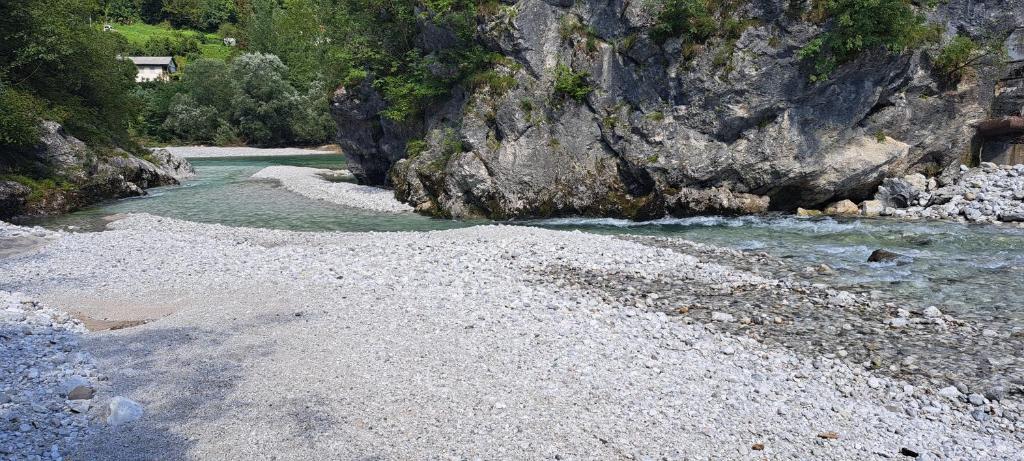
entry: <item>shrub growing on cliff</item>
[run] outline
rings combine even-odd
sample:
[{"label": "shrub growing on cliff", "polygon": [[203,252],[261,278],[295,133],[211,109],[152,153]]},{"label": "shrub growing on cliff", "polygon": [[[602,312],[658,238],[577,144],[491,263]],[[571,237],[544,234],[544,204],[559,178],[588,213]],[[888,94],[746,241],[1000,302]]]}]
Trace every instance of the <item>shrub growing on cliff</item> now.
[{"label": "shrub growing on cliff", "polygon": [[1003,57],[1006,51],[1001,40],[993,40],[986,44],[979,43],[966,36],[957,35],[939,51],[933,62],[936,69],[951,81],[956,82],[974,72],[976,67],[985,63],[987,59],[994,57]]},{"label": "shrub growing on cliff", "polygon": [[582,71],[576,72],[564,64],[557,64],[555,71],[555,79],[554,86],[555,94],[568,97],[578,102],[582,102],[594,89],[587,81],[589,73]]},{"label": "shrub growing on cliff", "polygon": [[924,23],[924,17],[915,11],[909,0],[821,0],[817,5],[822,11],[821,16],[827,20],[826,31],[810,41],[799,53],[799,58],[813,62],[812,82],[824,80],[840,65],[853,60],[863,52],[876,49],[884,49],[892,53],[900,53],[919,45],[928,39],[931,31]]}]

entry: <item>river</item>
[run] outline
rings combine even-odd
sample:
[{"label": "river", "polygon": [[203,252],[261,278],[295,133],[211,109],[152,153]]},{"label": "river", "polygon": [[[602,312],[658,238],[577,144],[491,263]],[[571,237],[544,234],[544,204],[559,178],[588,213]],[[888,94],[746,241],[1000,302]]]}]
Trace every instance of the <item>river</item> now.
[{"label": "river", "polygon": [[[829,266],[835,272],[823,275],[816,271],[812,279],[826,281],[831,285],[860,292],[882,291],[907,303],[912,310],[935,304],[944,312],[996,325],[1001,329],[1024,328],[1024,229],[1018,227],[931,222],[902,222],[885,219],[798,218],[780,215],[765,217],[705,217],[636,222],[611,219],[566,218],[515,222],[511,224],[612,234],[671,236],[745,250],[762,251],[791,262],[794,268]],[[64,216],[35,219],[25,223],[77,231],[101,231],[108,216],[123,213],[147,213],[193,221],[238,226],[313,231],[417,231],[438,230],[493,223],[488,221],[455,221],[435,219],[413,214],[377,213],[311,200],[285,190],[274,182],[249,179],[252,174],[270,165],[287,165],[323,168],[344,168],[344,160],[337,154],[320,155],[191,159],[199,175],[181,186],[150,189],[149,195],[104,203]],[[906,256],[896,263],[866,263],[869,253],[881,247]]]}]

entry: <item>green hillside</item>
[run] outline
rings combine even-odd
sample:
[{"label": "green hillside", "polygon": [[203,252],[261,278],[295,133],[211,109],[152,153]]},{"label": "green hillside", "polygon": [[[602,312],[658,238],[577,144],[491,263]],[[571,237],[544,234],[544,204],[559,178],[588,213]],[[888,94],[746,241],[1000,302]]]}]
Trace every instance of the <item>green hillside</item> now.
[{"label": "green hillside", "polygon": [[221,60],[226,60],[235,48],[223,45],[222,37],[214,33],[207,33],[186,29],[175,29],[165,25],[152,25],[139,22],[131,24],[113,24],[113,32],[121,35],[133,46],[144,49],[152,39],[176,41],[186,37],[196,39],[199,43],[199,49],[201,57]]}]

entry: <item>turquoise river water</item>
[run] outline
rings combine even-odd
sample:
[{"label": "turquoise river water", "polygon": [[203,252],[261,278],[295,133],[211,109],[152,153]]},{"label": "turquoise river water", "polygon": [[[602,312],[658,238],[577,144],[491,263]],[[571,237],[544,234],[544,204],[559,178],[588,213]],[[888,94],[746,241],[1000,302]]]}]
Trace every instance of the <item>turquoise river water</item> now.
[{"label": "turquoise river water", "polygon": [[[791,261],[795,267],[827,264],[836,270],[830,281],[836,286],[864,291],[879,289],[896,294],[912,306],[936,305],[946,312],[1010,326],[1024,326],[1024,229],[1017,227],[862,219],[808,219],[782,215],[774,217],[704,217],[637,222],[609,219],[568,218],[515,222],[511,224],[612,234],[665,235],[741,249],[763,251]],[[84,231],[101,230],[107,216],[120,213],[141,212],[195,221],[240,226],[312,231],[417,231],[446,229],[492,223],[488,221],[448,221],[411,214],[381,214],[308,199],[285,190],[272,181],[252,180],[250,176],[264,167],[277,164],[326,168],[344,168],[344,162],[338,154],[304,156],[191,159],[199,175],[181,186],[151,189],[147,196],[104,203],[69,215],[26,222],[51,227]],[[908,257],[898,263],[867,263],[867,257],[875,248],[885,248]]]}]

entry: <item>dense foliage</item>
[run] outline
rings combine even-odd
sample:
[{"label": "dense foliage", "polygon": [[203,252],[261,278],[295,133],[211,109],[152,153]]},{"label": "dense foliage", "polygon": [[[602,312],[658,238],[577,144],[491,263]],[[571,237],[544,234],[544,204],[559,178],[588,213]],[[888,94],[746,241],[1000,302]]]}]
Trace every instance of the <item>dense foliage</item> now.
[{"label": "dense foliage", "polygon": [[[430,102],[449,92],[454,85],[488,68],[496,60],[473,40],[478,8],[474,0],[285,0],[279,4],[276,0],[252,0],[242,20],[245,32],[243,39],[248,49],[278,55],[290,69],[290,79],[298,84],[311,81],[352,84],[368,80],[389,103],[384,115],[395,120],[402,120],[419,112]],[[420,36],[419,29],[431,28],[431,37]]]},{"label": "dense foliage", "polygon": [[229,64],[216,60],[202,60],[192,63],[183,74],[179,82],[149,85],[142,97],[150,102],[143,117],[148,135],[164,141],[174,141],[225,144],[249,143],[261,145],[302,144],[327,142],[333,130],[333,123],[327,111],[326,91],[321,83],[310,83],[308,91],[300,93],[286,78],[289,70],[276,56],[255,53],[240,55]]},{"label": "dense foliage", "polygon": [[854,59],[862,52],[877,49],[884,49],[897,54],[918,45],[927,39],[932,31],[925,26],[924,17],[916,11],[909,0],[819,0],[818,7],[823,18],[827,20],[826,31],[814,39],[800,51],[800,57],[812,61],[814,68],[811,81],[824,80],[840,65]]},{"label": "dense foliage", "polygon": [[167,21],[175,27],[211,31],[215,31],[223,24],[232,23],[237,20],[237,7],[234,0],[99,0],[98,11],[107,21],[122,23],[131,23],[137,21],[142,21],[151,24]]},{"label": "dense foliage", "polygon": [[0,2],[0,98],[4,104],[0,121],[0,148],[25,148],[38,140],[38,122],[47,119],[62,122],[70,133],[96,146],[118,146],[131,149],[135,147],[127,129],[137,113],[137,102],[130,94],[134,85],[135,68],[131,63],[116,58],[120,42],[110,34],[104,34],[90,25],[89,16],[95,5],[87,0],[25,0],[17,2]]}]

